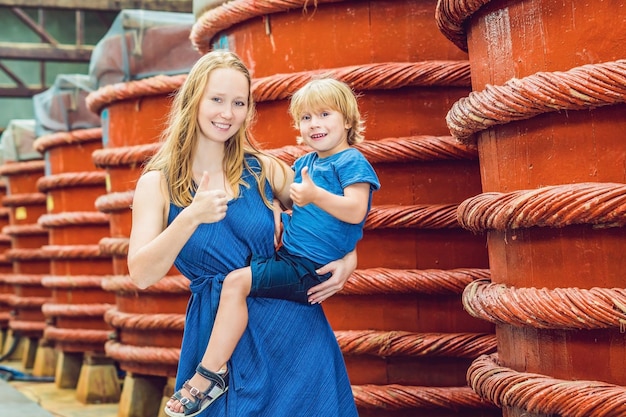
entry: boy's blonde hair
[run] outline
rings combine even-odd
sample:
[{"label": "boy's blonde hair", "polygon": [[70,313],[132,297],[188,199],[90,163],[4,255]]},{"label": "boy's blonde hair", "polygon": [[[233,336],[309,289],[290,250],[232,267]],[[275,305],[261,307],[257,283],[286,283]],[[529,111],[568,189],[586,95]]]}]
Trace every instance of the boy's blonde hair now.
[{"label": "boy's blonde hair", "polygon": [[[345,83],[327,76],[313,79],[306,84],[292,95],[289,107],[289,112],[293,119],[294,127],[299,130],[300,122],[302,115],[309,111],[316,111],[328,109],[340,112],[349,126],[347,137],[348,145],[353,145],[362,142],[364,138],[363,134],[365,129],[364,124],[358,107],[357,98],[352,89]],[[296,143],[301,144],[304,140],[298,135]]]}]

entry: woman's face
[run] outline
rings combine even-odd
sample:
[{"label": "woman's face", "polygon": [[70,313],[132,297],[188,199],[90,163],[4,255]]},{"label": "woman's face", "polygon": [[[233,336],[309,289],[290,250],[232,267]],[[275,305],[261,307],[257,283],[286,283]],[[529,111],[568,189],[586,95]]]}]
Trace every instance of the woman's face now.
[{"label": "woman's face", "polygon": [[224,143],[238,131],[247,118],[249,85],[246,76],[237,70],[229,68],[220,68],[212,71],[210,75],[199,107],[198,120],[202,137],[211,141]]}]

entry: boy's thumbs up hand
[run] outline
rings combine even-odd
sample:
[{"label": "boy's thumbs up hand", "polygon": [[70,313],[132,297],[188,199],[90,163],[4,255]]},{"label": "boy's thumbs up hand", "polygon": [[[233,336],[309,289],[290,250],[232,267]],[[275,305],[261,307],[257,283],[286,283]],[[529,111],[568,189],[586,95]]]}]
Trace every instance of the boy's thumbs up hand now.
[{"label": "boy's thumbs up hand", "polygon": [[210,180],[208,172],[204,171],[192,202],[189,207],[193,212],[196,219],[203,223],[213,223],[221,220],[226,216],[228,197],[225,191],[220,189],[210,189]]},{"label": "boy's thumbs up hand", "polygon": [[293,183],[290,188],[290,198],[292,199],[293,203],[299,206],[304,206],[307,204],[314,202],[318,192],[318,188],[310,177],[308,173],[308,167],[304,167],[301,171],[301,183]]}]

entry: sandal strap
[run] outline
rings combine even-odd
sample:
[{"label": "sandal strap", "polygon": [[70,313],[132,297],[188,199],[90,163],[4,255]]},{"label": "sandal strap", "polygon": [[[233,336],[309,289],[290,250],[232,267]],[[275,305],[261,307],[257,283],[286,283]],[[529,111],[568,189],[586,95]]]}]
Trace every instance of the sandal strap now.
[{"label": "sandal strap", "polygon": [[223,391],[228,385],[228,369],[223,373],[217,373],[210,371],[204,367],[199,363],[195,371],[206,379],[212,382],[211,386],[202,394],[206,395],[214,386],[216,386]]}]

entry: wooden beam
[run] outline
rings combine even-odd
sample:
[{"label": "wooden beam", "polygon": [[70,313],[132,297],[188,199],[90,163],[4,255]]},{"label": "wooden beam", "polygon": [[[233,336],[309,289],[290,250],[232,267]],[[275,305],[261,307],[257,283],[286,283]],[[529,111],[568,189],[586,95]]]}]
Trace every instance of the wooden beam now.
[{"label": "wooden beam", "polygon": [[32,98],[33,95],[40,93],[48,89],[46,87],[34,86],[25,86],[21,87],[4,85],[0,85],[0,98]]},{"label": "wooden beam", "polygon": [[40,37],[41,40],[45,41],[50,44],[55,46],[60,43],[46,31],[42,26],[38,24],[34,21],[21,9],[16,7],[12,7],[11,10],[21,21]]},{"label": "wooden beam", "polygon": [[27,87],[18,75],[11,71],[11,69],[6,66],[1,62],[0,63],[0,70],[4,72],[7,76],[13,80],[17,86],[21,88],[25,88]]},{"label": "wooden beam", "polygon": [[84,45],[78,47],[74,45],[65,45],[61,44],[54,46],[43,43],[28,43],[0,42],[0,59],[24,60],[37,61],[79,62],[89,62],[94,46]]},{"label": "wooden beam", "polygon": [[96,11],[113,11],[125,9],[137,9],[161,11],[191,13],[193,9],[193,0],[86,0],[0,0],[0,7],[15,7],[55,9],[89,10]]}]

